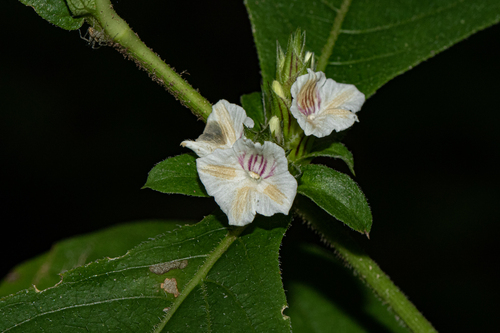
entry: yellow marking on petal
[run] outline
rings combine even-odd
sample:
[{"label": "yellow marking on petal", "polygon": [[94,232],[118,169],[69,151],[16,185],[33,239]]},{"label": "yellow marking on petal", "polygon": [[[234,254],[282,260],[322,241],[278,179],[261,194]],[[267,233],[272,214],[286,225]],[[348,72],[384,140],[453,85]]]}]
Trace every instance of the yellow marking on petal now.
[{"label": "yellow marking on petal", "polygon": [[223,103],[219,101],[215,106],[217,109],[217,114],[219,117],[218,122],[222,135],[225,140],[225,142],[231,145],[237,140],[236,134],[229,112]]},{"label": "yellow marking on petal", "polygon": [[352,112],[342,109],[330,108],[325,110],[320,114],[325,115],[331,115],[335,116],[339,118],[348,119]]},{"label": "yellow marking on petal", "polygon": [[230,167],[214,165],[207,165],[203,167],[202,167],[200,171],[208,174],[215,177],[224,179],[229,180],[230,180],[236,177],[236,171],[234,168]]},{"label": "yellow marking on petal", "polygon": [[350,100],[355,93],[355,90],[351,89],[344,91],[334,98],[325,108],[326,109],[335,108],[335,109],[344,104],[345,102]]},{"label": "yellow marking on petal", "polygon": [[272,200],[278,204],[281,205],[283,204],[286,197],[275,185],[268,185],[264,190],[264,194],[265,194]]},{"label": "yellow marking on petal", "polygon": [[252,192],[254,188],[246,186],[239,189],[237,192],[235,200],[233,201],[232,212],[233,216],[235,220],[239,220],[244,213],[246,211],[250,209],[251,205],[251,190]]}]

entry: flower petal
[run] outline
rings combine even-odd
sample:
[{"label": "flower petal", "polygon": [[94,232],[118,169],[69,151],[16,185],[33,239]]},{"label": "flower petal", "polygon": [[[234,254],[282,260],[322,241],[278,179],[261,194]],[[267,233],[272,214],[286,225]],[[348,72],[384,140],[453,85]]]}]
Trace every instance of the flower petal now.
[{"label": "flower petal", "polygon": [[297,78],[297,81],[292,85],[291,92],[293,98],[290,110],[292,114],[297,120],[306,135],[313,135],[319,137],[323,137],[331,134],[333,130],[338,131],[342,131],[353,125],[358,119],[354,113],[359,111],[366,97],[353,85],[338,83],[331,79],[326,79],[324,72],[314,72],[308,68],[308,73]]},{"label": "flower petal", "polygon": [[213,106],[213,110],[207,120],[207,124],[202,135],[196,141],[188,140],[182,142],[181,145],[192,149],[198,156],[202,157],[211,153],[216,149],[222,149],[229,148],[233,145],[235,141],[242,137],[244,132],[243,124],[251,129],[254,125],[253,120],[247,116],[245,110],[238,105],[230,103],[225,100],[221,100]]},{"label": "flower petal", "polygon": [[231,149],[220,149],[207,156],[197,159],[197,167],[199,175],[209,195],[214,196],[215,200],[228,217],[229,224],[241,226],[251,223],[257,212],[268,217],[277,213],[288,214],[296,194],[297,188],[297,183],[295,179],[288,171],[288,162],[283,149],[274,143],[266,142],[262,145],[243,138],[236,141]]},{"label": "flower petal", "polygon": [[245,189],[252,185],[247,176],[246,171],[241,168],[236,155],[232,149],[219,149],[213,153],[204,157],[197,159],[197,168],[200,178],[206,189],[208,194],[214,197],[215,200],[222,210],[228,217],[230,225],[244,225],[250,223],[255,218],[255,210],[254,206],[255,202],[252,191]]}]

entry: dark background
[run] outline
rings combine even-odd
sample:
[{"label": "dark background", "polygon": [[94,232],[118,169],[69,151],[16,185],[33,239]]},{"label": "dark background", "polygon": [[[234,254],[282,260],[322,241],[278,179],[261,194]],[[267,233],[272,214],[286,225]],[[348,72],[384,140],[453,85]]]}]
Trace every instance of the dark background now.
[{"label": "dark background", "polygon": [[[190,219],[199,220],[216,208],[212,200],[162,194],[140,189],[153,165],[167,157],[185,152],[178,144],[186,138],[196,139],[204,127],[188,110],[113,49],[104,47],[95,50],[87,46],[76,31],[69,32],[50,25],[29,8],[14,0],[2,5],[0,68],[0,149],[1,163],[0,210],[2,255],[1,276],[18,263],[47,250],[58,240],[126,221],[149,218]],[[494,330],[498,308],[498,259],[500,164],[498,157],[500,144],[499,123],[500,25],[482,31],[390,82],[369,99],[359,114],[360,122],[353,127],[344,142],[355,155],[357,181],[368,197],[375,218],[370,240],[354,234],[362,245],[438,329],[444,332],[486,332]],[[223,98],[238,104],[240,95],[261,89],[258,61],[245,8],[241,1],[187,2],[146,1],[116,1],[115,8],[148,45],[179,71],[187,70],[186,79],[213,103]],[[317,238],[296,220],[285,240],[284,247],[306,232],[312,241]],[[341,163],[332,163],[338,170],[348,172]],[[288,269],[282,266],[284,278]]]}]

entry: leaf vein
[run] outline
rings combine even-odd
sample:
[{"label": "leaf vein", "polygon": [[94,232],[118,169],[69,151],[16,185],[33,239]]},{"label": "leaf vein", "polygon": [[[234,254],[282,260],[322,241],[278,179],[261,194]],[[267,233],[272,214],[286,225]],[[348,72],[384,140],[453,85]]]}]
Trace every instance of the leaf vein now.
[{"label": "leaf vein", "polygon": [[329,62],[329,65],[341,66],[346,65],[356,64],[359,63],[366,62],[383,58],[385,58],[397,55],[406,52],[403,50],[399,50],[399,51],[388,53],[377,55],[371,57],[352,60],[346,61],[339,61]]},{"label": "leaf vein", "polygon": [[399,26],[408,24],[442,12],[451,9],[456,6],[464,0],[461,0],[456,2],[449,5],[438,8],[436,10],[416,15],[410,18],[411,19],[404,20],[390,24],[384,25],[366,29],[352,30],[347,30],[341,29],[339,33],[348,34],[361,34],[370,33],[393,28]]},{"label": "leaf vein", "polygon": [[322,3],[331,9],[336,12],[339,12],[340,9],[336,7],[332,4],[326,0],[321,0],[321,4]]},{"label": "leaf vein", "polygon": [[1,332],[2,333],[6,332],[12,329],[20,326],[31,321],[36,318],[66,310],[70,309],[96,305],[108,303],[116,301],[121,301],[135,299],[165,299],[160,296],[133,296],[131,297],[125,297],[100,301],[93,302],[74,305],[69,306],[50,311],[40,313],[32,317],[14,325]]},{"label": "leaf vein", "polygon": [[208,333],[211,333],[212,331],[212,325],[210,317],[210,308],[208,300],[208,296],[206,288],[206,284],[204,280],[200,283],[200,287],[202,292],[202,296],[205,302],[206,308],[207,321],[208,329]]},{"label": "leaf vein", "polygon": [[318,61],[317,68],[318,71],[323,71],[327,68],[328,60],[332,54],[336,41],[340,33],[341,27],[345,17],[347,13],[352,0],[343,0],[339,11],[338,11],[333,23],[329,36],[321,52],[321,55]]}]

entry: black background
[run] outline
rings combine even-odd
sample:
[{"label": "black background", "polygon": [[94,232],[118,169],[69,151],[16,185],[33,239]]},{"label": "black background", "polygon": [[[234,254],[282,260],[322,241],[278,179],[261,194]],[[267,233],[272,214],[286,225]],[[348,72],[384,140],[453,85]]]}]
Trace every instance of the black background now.
[{"label": "black background", "polygon": [[[126,221],[150,218],[188,219],[199,220],[216,208],[212,200],[162,194],[140,189],[153,165],[167,157],[187,152],[178,145],[182,140],[199,136],[204,125],[144,73],[111,48],[91,49],[76,31],[69,32],[50,25],[29,8],[13,0],[2,5],[0,69],[0,140],[1,172],[0,203],[2,276],[16,264],[49,249],[58,240]],[[375,218],[370,241],[359,235],[353,235],[441,332],[485,332],[494,330],[498,306],[498,253],[499,217],[499,125],[500,25],[482,31],[387,84],[368,100],[359,114],[360,119],[344,141],[355,157],[356,179],[368,198]],[[190,2],[136,1],[115,2],[115,8],[149,46],[180,72],[186,70],[185,78],[213,104],[223,98],[238,104],[240,95],[260,90],[259,65],[243,1]],[[310,241],[317,238],[296,220],[285,240],[284,248],[307,233]],[[341,163],[333,162],[332,167],[348,172]],[[287,269],[284,265],[283,276],[287,278]]]}]

